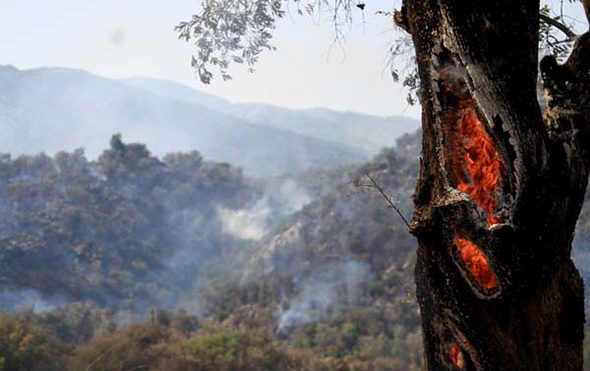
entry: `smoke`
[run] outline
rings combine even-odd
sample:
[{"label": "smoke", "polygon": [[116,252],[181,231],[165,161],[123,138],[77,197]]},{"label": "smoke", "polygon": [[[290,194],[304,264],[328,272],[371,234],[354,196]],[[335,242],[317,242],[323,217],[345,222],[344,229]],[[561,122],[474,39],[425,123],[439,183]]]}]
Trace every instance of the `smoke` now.
[{"label": "smoke", "polygon": [[288,179],[283,181],[271,183],[267,186],[262,197],[259,199],[250,207],[242,209],[229,209],[222,207],[217,207],[217,215],[224,233],[239,239],[259,241],[269,232],[274,223],[283,217],[294,213],[298,211],[312,200],[309,194],[292,179]]},{"label": "smoke", "polygon": [[274,193],[274,198],[280,200],[279,204],[281,205],[284,214],[291,214],[296,212],[312,201],[311,196],[306,192],[292,179],[288,179],[279,184],[278,193]]},{"label": "smoke", "polygon": [[272,212],[267,199],[263,198],[256,203],[251,209],[241,209],[235,210],[218,207],[217,211],[223,232],[237,238],[244,240],[260,240],[267,232],[267,226]]},{"label": "smoke", "polygon": [[66,303],[66,301],[56,296],[50,298],[33,289],[28,289],[20,291],[14,291],[5,289],[0,291],[0,310],[4,312],[12,312],[19,309],[30,309],[36,312],[40,312],[54,309]]},{"label": "smoke", "polygon": [[369,268],[366,264],[352,259],[348,259],[341,262],[321,265],[317,267],[313,273],[297,285],[300,289],[298,294],[291,300],[288,310],[279,305],[278,312],[278,333],[295,326],[320,320],[352,304],[358,303],[363,297],[363,285],[371,279]]},{"label": "smoke", "polygon": [[[184,308],[197,315],[204,316],[212,305],[209,294],[217,289],[213,287],[216,282],[239,282],[244,270],[250,270],[250,264],[240,259],[241,254],[247,254],[248,248],[257,248],[257,242],[270,233],[275,224],[284,216],[292,214],[311,201],[311,197],[294,180],[272,180],[261,184],[263,188],[258,197],[249,202],[242,202],[243,208],[233,209],[218,204],[212,208],[204,208],[199,205],[186,205],[181,209],[172,210],[168,222],[173,228],[169,242],[169,254],[163,262],[163,269],[149,272],[149,281],[161,282],[162,286],[150,288],[150,297],[135,297],[132,311],[145,314],[150,307],[173,309]],[[167,200],[165,204],[173,204],[173,200]]]}]

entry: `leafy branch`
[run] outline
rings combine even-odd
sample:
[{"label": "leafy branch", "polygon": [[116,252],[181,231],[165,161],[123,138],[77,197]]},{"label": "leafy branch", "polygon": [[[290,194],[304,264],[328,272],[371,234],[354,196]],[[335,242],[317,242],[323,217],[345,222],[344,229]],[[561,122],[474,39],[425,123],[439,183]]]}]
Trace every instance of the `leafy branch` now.
[{"label": "leafy branch", "polygon": [[[337,47],[344,52],[345,36],[343,30],[352,26],[356,10],[361,10],[364,23],[365,2],[359,0],[202,0],[200,11],[189,20],[178,24],[175,28],[179,38],[193,42],[197,49],[191,59],[191,63],[200,80],[205,84],[210,84],[214,76],[212,69],[217,69],[224,81],[232,79],[228,68],[233,64],[245,64],[250,72],[254,72],[254,68],[264,50],[277,50],[271,42],[277,21],[292,14],[290,10],[293,5],[298,15],[316,16],[319,23],[323,14],[328,15],[334,31],[334,39],[330,49]],[[576,37],[573,26],[567,23],[563,10],[563,0],[560,0],[561,6],[558,16],[554,14],[559,5],[553,7],[545,6],[539,10],[540,26],[540,39],[539,48],[561,60],[567,56]],[[417,104],[417,93],[420,89],[412,41],[408,34],[393,39],[390,43],[387,64],[394,82],[398,82],[409,91],[406,98],[409,105]],[[377,11],[376,14],[393,20],[397,12],[387,11]],[[398,70],[399,60],[405,61],[405,66]],[[586,9],[590,0],[581,1]]]}]

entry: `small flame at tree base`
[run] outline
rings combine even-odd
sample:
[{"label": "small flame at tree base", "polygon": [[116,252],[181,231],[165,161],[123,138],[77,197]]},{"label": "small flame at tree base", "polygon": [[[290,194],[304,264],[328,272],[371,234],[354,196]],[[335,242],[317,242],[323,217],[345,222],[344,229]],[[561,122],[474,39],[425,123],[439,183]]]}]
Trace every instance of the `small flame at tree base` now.
[{"label": "small flame at tree base", "polygon": [[460,258],[464,263],[466,267],[470,272],[476,282],[487,289],[491,289],[497,287],[497,280],[489,265],[486,257],[482,251],[473,243],[467,239],[460,237],[455,237],[455,244],[458,250],[458,254]]},{"label": "small flame at tree base", "polygon": [[451,344],[449,348],[449,358],[452,363],[456,366],[460,368],[462,368],[464,363],[462,354],[460,349],[458,345],[456,344]]}]

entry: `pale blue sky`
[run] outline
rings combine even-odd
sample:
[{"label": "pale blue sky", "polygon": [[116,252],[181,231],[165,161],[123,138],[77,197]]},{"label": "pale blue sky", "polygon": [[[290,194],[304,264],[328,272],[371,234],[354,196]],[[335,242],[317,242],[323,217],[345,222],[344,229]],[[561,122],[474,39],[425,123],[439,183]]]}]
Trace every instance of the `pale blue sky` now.
[{"label": "pale blue sky", "polygon": [[[383,115],[402,114],[419,118],[419,107],[408,107],[405,101],[405,91],[398,85],[393,83],[386,68],[387,46],[391,40],[403,34],[395,29],[388,18],[372,16],[376,10],[391,10],[393,3],[382,9],[376,9],[376,1],[369,1],[365,13],[367,24],[357,23],[347,35],[345,59],[337,48],[327,55],[333,37],[329,20],[319,26],[308,19],[297,16],[283,20],[277,29],[275,44],[280,50],[265,54],[253,75],[240,68],[233,70],[234,82],[215,81],[212,86],[203,86],[195,78],[189,64],[193,46],[177,39],[173,29],[179,21],[188,19],[198,8],[198,0],[20,0],[16,1],[0,0],[0,64],[10,64],[22,69],[49,66],[80,68],[103,76],[115,78],[145,76],[175,80],[235,102],[264,102],[292,108],[323,107]],[[581,6],[575,3],[574,14],[581,14]]]}]

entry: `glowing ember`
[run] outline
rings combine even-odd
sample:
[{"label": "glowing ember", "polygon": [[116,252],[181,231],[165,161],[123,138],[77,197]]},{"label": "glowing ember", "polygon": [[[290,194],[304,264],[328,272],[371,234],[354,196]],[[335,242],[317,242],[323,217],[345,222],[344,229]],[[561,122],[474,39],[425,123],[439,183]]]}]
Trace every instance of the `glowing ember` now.
[{"label": "glowing ember", "polygon": [[487,224],[501,223],[493,214],[497,204],[494,194],[500,183],[499,174],[504,165],[491,139],[484,130],[473,108],[471,99],[467,98],[459,103],[460,114],[456,126],[456,130],[459,148],[454,150],[461,152],[465,166],[454,166],[454,173],[458,189],[469,194],[476,203],[487,212]]},{"label": "glowing ember", "polygon": [[456,344],[452,344],[449,348],[449,357],[452,363],[456,366],[460,368],[462,368],[464,363],[462,354],[458,345]]},{"label": "glowing ember", "polygon": [[496,287],[497,283],[496,278],[490,267],[484,254],[473,242],[461,237],[455,237],[455,243],[458,249],[459,256],[476,281],[482,286],[488,289]]}]

